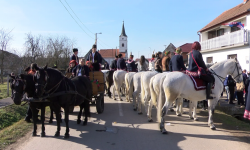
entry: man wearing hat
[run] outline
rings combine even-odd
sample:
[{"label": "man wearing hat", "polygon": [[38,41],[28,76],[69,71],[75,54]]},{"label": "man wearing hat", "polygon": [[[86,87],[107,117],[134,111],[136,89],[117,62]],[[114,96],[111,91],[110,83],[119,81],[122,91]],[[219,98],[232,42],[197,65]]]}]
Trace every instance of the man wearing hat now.
[{"label": "man wearing hat", "polygon": [[117,64],[118,56],[115,56],[115,58],[112,62],[110,68],[110,70],[117,70]]},{"label": "man wearing hat", "polygon": [[170,61],[170,69],[171,73],[173,71],[177,71],[184,72],[186,69],[185,65],[184,67],[183,56],[181,54],[182,50],[179,46],[176,50],[176,52],[174,56],[173,55]]},{"label": "man wearing hat", "polygon": [[78,56],[78,49],[76,48],[74,48],[73,51],[74,54],[71,56],[70,61],[73,60],[75,60],[77,64],[79,64],[79,60],[77,54]]},{"label": "man wearing hat", "polygon": [[96,51],[97,47],[95,43],[92,47],[92,51],[89,55],[87,59],[87,61],[90,61],[91,62],[93,67],[93,71],[100,71],[100,65],[102,62],[102,58],[100,54]]},{"label": "man wearing hat", "polygon": [[131,53],[130,57],[127,62],[128,62],[127,69],[127,71],[132,72],[136,72],[136,68],[137,69],[135,64],[135,60],[134,62],[133,57],[134,57]]}]

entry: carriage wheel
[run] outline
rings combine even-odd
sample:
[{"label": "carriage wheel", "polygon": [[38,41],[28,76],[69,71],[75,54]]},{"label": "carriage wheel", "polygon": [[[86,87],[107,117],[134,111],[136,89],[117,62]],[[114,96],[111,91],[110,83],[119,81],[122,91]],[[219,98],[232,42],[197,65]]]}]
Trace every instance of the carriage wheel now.
[{"label": "carriage wheel", "polygon": [[103,113],[104,109],[104,94],[102,93],[103,94],[99,94],[101,95],[97,97],[96,104],[96,109],[98,113],[99,114]]}]

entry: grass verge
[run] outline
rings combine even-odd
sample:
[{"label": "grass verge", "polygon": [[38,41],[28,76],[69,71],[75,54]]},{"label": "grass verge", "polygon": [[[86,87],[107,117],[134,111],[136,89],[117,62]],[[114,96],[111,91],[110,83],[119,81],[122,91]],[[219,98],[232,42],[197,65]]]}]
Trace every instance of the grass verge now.
[{"label": "grass verge", "polygon": [[[22,106],[13,104],[4,108],[0,109],[0,150],[5,148],[11,144],[15,143],[17,140],[24,136],[30,131],[33,129],[33,123],[28,123],[25,121],[24,120],[26,113],[28,105]],[[46,117],[50,112],[50,110],[48,106],[46,109]]]},{"label": "grass verge", "polygon": [[[7,83],[9,82],[4,82],[4,84],[0,84],[0,99],[7,98],[8,97],[7,94]],[[11,94],[11,91],[9,87],[9,94]]]}]

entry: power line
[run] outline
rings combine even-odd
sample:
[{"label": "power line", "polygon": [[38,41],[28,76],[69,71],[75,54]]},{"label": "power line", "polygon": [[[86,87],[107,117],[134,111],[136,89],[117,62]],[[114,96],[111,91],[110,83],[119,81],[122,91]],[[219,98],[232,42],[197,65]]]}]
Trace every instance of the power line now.
[{"label": "power line", "polygon": [[[67,2],[68,1],[64,0],[68,6],[74,14],[76,17],[87,30],[93,34],[95,34],[93,32],[88,29],[86,25],[84,25],[84,24],[76,14],[74,11]],[[104,42],[100,39],[98,38],[101,42],[102,41],[102,43],[109,47],[112,47],[108,45]],[[97,42],[104,47],[99,41]],[[60,1],[61,1],[62,0],[60,0]]]}]

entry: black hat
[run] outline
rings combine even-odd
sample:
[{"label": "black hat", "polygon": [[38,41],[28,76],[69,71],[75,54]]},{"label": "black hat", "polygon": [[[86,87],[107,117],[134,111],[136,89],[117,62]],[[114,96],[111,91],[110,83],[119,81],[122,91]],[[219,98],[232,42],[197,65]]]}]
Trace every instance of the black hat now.
[{"label": "black hat", "polygon": [[77,52],[78,50],[79,49],[75,48],[74,47],[73,52]]},{"label": "black hat", "polygon": [[97,48],[97,45],[95,44],[93,44],[92,48]]},{"label": "black hat", "polygon": [[121,52],[118,56],[120,59],[122,56]]},{"label": "black hat", "polygon": [[118,56],[115,56],[115,58],[118,58]]}]

